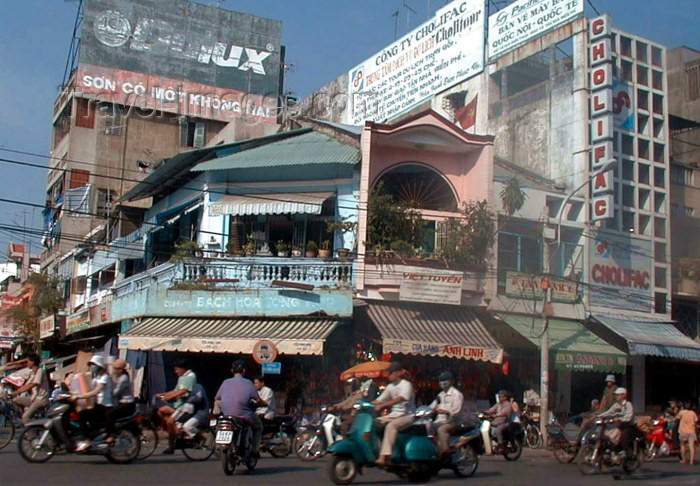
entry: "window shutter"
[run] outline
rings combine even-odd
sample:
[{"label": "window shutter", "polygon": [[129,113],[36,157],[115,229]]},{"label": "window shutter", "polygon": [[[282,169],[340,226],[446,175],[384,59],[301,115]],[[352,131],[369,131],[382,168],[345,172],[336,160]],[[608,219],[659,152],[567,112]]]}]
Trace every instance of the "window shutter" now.
[{"label": "window shutter", "polygon": [[201,122],[196,122],[195,125],[194,139],[193,143],[193,147],[200,148],[204,146],[205,140],[205,124]]}]

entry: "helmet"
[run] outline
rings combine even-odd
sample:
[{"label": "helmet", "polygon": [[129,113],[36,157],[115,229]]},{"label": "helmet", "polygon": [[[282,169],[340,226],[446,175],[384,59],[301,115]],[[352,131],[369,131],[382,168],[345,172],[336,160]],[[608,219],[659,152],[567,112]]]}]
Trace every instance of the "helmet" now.
[{"label": "helmet", "polygon": [[121,359],[116,359],[112,364],[112,368],[115,369],[119,370],[123,370],[126,368],[127,364],[125,360]]},{"label": "helmet", "polygon": [[501,389],[497,394],[498,396],[502,396],[509,397],[510,395],[510,394],[507,390]]},{"label": "helmet", "polygon": [[88,365],[92,364],[99,367],[104,370],[105,369],[106,369],[104,356],[98,354],[94,354],[90,359],[88,363]]},{"label": "helmet", "polygon": [[622,387],[619,387],[615,389],[614,394],[617,395],[622,395],[622,394],[626,395],[627,393],[627,392],[626,388]]},{"label": "helmet", "polygon": [[440,373],[438,377],[438,381],[454,381],[454,379],[453,374],[449,371],[444,371]]}]

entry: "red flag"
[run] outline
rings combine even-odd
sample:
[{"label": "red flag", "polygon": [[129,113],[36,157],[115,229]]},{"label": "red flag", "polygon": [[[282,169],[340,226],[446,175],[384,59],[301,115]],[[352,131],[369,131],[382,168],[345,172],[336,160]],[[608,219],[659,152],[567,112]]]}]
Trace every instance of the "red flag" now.
[{"label": "red flag", "polygon": [[459,109],[455,112],[455,121],[459,122],[460,126],[465,130],[475,125],[476,119],[476,115],[478,94],[474,99],[463,107]]}]

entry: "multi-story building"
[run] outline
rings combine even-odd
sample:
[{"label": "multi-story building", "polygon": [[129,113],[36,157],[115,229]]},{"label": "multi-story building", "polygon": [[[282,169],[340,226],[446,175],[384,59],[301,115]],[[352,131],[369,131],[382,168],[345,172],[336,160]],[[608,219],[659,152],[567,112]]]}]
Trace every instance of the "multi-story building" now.
[{"label": "multi-story building", "polygon": [[670,171],[670,215],[672,240],[671,255],[673,266],[672,291],[673,317],[680,330],[695,339],[700,331],[700,253],[697,242],[700,237],[700,180],[697,173],[700,161],[700,51],[685,46],[667,51],[668,115],[671,166]]},{"label": "multi-story building", "polygon": [[280,44],[281,22],[182,0],[137,2],[129,0],[87,0],[81,3],[76,23],[79,39],[68,78],[54,104],[49,173],[46,194],[44,250],[42,254],[42,268],[58,274],[60,261],[91,233],[91,242],[103,243],[132,232],[138,227],[148,202],[129,204],[120,201],[121,197],[138,183],[164,159],[178,152],[205,146],[215,139],[238,140],[277,131],[277,102],[282,86],[283,49]]}]

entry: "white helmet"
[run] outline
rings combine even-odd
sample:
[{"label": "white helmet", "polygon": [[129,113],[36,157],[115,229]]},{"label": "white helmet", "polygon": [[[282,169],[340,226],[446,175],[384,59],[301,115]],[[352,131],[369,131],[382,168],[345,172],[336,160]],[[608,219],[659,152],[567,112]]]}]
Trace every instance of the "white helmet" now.
[{"label": "white helmet", "polygon": [[627,393],[627,392],[626,388],[622,387],[619,387],[615,389],[614,394],[617,395],[626,395]]},{"label": "white helmet", "polygon": [[93,364],[99,367],[104,370],[105,369],[106,369],[104,356],[98,354],[94,354],[90,359],[88,363],[89,366],[89,364]]}]

